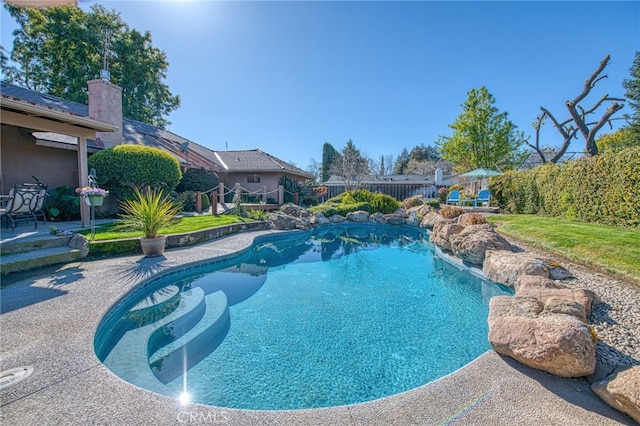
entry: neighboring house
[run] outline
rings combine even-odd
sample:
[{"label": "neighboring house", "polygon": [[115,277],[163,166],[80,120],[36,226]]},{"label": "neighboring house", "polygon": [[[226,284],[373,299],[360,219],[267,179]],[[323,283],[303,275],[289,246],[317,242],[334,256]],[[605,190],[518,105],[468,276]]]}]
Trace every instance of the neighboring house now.
[{"label": "neighboring house", "polygon": [[[36,92],[6,83],[1,83],[0,100],[2,125],[0,143],[0,190],[4,195],[17,183],[34,182],[34,177],[52,189],[64,185],[74,187],[87,185],[87,156],[100,150],[120,144],[142,144],[163,149],[177,158],[183,168],[194,167],[201,168],[215,172],[226,187],[233,188],[237,182],[246,189],[262,189],[265,185],[267,191],[277,190],[279,177],[286,176],[299,182],[313,178],[310,174],[259,150],[245,151],[225,151],[217,152],[163,129],[122,116],[121,88],[105,80],[97,79],[88,82],[89,106]],[[88,220],[85,213],[83,208],[83,221]]]},{"label": "neighboring house", "polygon": [[[360,181],[358,186],[373,192],[377,192],[389,195],[399,200],[403,200],[416,195],[423,195],[425,198],[438,197],[438,188],[442,186],[450,186],[454,184],[451,176],[442,176],[442,171],[438,169],[433,177],[418,175],[371,175]],[[328,191],[327,198],[334,197],[345,191],[345,182],[343,178],[339,176],[333,175],[329,179],[322,184],[327,187]]]},{"label": "neighboring house", "polygon": [[[229,183],[239,183],[241,187],[251,192],[255,192],[264,190],[268,192],[278,187],[280,179],[285,176],[301,184],[314,178],[312,175],[258,149],[252,150],[228,151],[214,151],[215,161],[223,168],[217,173],[221,180],[229,187]],[[271,198],[278,199],[275,196]]]}]

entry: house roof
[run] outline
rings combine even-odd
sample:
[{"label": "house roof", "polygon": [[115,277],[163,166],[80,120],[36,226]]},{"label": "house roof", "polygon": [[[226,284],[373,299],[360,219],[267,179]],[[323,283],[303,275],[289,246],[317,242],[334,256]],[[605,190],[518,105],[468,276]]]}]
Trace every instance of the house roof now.
[{"label": "house roof", "polygon": [[19,126],[24,124],[25,117],[29,117],[30,123],[33,129],[49,131],[55,129],[60,132],[64,131],[75,136],[86,137],[98,131],[112,132],[118,130],[118,126],[91,118],[86,114],[79,112],[74,108],[65,108],[60,98],[45,96],[29,90],[5,83],[1,83],[0,98],[0,104],[3,111],[3,123]]},{"label": "house roof", "polygon": [[251,150],[223,151],[215,151],[215,156],[218,163],[222,165],[223,171],[230,172],[249,172],[253,171],[270,172],[284,172],[307,178],[312,179],[313,175],[278,158],[266,153],[259,149]]},{"label": "house roof", "polygon": [[[411,175],[371,175],[360,181],[361,184],[370,185],[435,185],[435,176]],[[332,186],[340,186],[346,184],[343,178],[333,174],[328,180],[323,183],[323,185]],[[450,177],[444,177],[442,181],[447,181]]]},{"label": "house roof", "polygon": [[[199,144],[168,131],[149,124],[123,117],[122,130],[123,143],[132,144],[140,144],[156,147],[167,151],[176,157],[180,162],[216,171],[241,172],[284,172],[306,178],[314,178],[309,173],[258,149],[243,151],[214,151]],[[1,83],[2,99],[18,99],[33,104],[42,106],[74,116],[88,118],[89,109],[87,105],[40,93],[14,85],[6,83]],[[61,141],[52,138],[52,142],[61,143]],[[96,141],[90,141],[99,147],[100,143]]]}]

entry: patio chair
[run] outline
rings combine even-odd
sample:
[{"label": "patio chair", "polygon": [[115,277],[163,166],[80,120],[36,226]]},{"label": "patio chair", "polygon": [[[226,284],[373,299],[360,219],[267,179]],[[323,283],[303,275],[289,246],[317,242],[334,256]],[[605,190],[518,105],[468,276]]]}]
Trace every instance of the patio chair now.
[{"label": "patio chair", "polygon": [[480,205],[486,204],[488,207],[490,204],[490,191],[486,189],[480,191],[477,198],[474,201],[474,207],[478,207]]},{"label": "patio chair", "polygon": [[34,229],[37,229],[39,216],[45,224],[46,223],[45,202],[47,195],[46,190],[46,186],[39,184],[17,184],[11,189],[7,198],[5,207],[0,209],[0,217],[7,222],[7,227],[11,226],[12,232],[16,229],[16,222],[34,220],[35,224]]},{"label": "patio chair", "polygon": [[448,195],[446,202],[446,204],[451,204],[458,205],[460,202],[460,191],[458,190],[452,190]]}]

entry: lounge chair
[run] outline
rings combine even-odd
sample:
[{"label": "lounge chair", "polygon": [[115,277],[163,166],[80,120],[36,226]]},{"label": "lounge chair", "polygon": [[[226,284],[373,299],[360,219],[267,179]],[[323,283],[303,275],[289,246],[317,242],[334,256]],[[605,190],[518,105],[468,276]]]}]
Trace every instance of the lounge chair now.
[{"label": "lounge chair", "polygon": [[17,184],[10,190],[5,207],[0,209],[0,217],[7,221],[7,226],[11,226],[12,232],[15,230],[16,222],[34,220],[35,224],[35,229],[37,229],[39,216],[45,224],[46,222],[45,206],[46,192],[46,186],[39,184]]},{"label": "lounge chair", "polygon": [[451,204],[458,205],[460,202],[460,191],[458,190],[452,190],[448,195],[447,199],[446,204]]},{"label": "lounge chair", "polygon": [[486,204],[488,207],[490,204],[490,191],[486,189],[480,191],[477,198],[474,201],[474,207],[483,206],[481,205]]}]

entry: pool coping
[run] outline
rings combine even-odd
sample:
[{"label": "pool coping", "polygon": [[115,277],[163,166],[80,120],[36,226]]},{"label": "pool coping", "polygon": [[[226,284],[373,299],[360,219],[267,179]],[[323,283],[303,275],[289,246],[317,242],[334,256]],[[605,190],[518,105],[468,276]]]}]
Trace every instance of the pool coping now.
[{"label": "pool coping", "polygon": [[100,363],[93,350],[93,338],[99,323],[112,306],[149,277],[175,268],[195,265],[213,257],[231,257],[250,247],[256,236],[282,234],[282,231],[263,230],[236,234],[193,246],[168,250],[163,257],[152,258],[130,255],[113,258],[84,260],[58,267],[47,268],[1,290],[2,310],[0,317],[0,370],[32,365],[34,372],[28,379],[0,391],[0,420],[5,424],[200,424],[254,425],[299,424],[303,425],[478,424],[563,424],[567,425],[602,424],[633,424],[629,418],[605,404],[593,393],[585,379],[564,379],[523,366],[490,350],[469,364],[443,378],[404,393],[365,403],[320,409],[277,411],[239,410],[193,404],[184,406],[174,399],[139,388],[123,381]]}]

